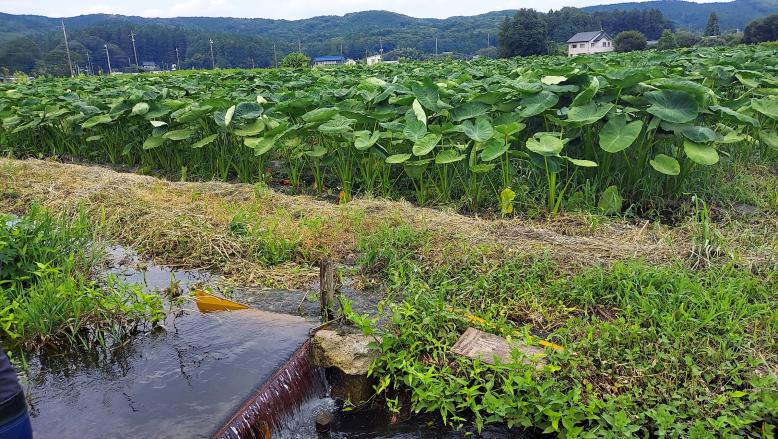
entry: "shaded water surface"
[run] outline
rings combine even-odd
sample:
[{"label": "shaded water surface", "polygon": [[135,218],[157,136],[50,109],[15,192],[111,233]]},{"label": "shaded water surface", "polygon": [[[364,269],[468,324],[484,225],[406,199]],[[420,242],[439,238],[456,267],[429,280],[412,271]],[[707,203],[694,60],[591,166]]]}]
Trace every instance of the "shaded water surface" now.
[{"label": "shaded water surface", "polygon": [[[41,356],[31,363],[25,388],[31,408],[33,429],[37,438],[189,438],[210,437],[221,424],[305,342],[312,324],[301,318],[254,310],[207,314],[200,314],[188,303],[181,312],[166,318],[164,329],[135,338],[129,343],[113,350],[107,358]],[[195,272],[175,272],[159,267],[149,266],[144,274],[124,266],[116,270],[124,281],[145,282],[148,291],[168,288],[172,272],[184,290],[192,283],[208,280],[207,274]]]}]

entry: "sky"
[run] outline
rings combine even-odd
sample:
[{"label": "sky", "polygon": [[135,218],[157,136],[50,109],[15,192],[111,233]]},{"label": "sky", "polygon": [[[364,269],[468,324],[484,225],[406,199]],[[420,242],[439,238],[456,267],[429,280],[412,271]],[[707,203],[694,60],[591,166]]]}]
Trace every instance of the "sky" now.
[{"label": "sky", "polygon": [[[158,17],[195,16],[288,19],[299,19],[322,15],[342,15],[346,13],[377,9],[388,10],[416,17],[433,18],[443,18],[459,15],[474,15],[491,11],[528,7],[543,11],[569,6],[581,7],[595,4],[616,3],[629,0],[424,0],[241,0],[0,0],[0,12],[16,14],[30,14],[54,17],[66,17],[86,14],[101,13]],[[718,0],[695,0],[700,3]]]}]

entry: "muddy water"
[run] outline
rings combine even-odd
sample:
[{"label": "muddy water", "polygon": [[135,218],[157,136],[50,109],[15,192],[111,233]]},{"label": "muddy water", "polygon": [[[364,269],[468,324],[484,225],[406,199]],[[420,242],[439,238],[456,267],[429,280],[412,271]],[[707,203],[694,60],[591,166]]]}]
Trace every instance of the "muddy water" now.
[{"label": "muddy water", "polygon": [[[31,362],[26,391],[31,409],[33,427],[36,438],[202,438],[210,436],[258,386],[265,382],[306,340],[312,324],[301,318],[254,310],[227,313],[199,314],[190,303],[180,312],[167,318],[163,329],[137,338],[101,358],[44,356]],[[210,280],[208,275],[196,272],[177,272],[150,265],[144,273],[124,265],[113,270],[125,281],[144,283],[146,291],[168,288],[172,273],[185,291],[191,284]]]}]

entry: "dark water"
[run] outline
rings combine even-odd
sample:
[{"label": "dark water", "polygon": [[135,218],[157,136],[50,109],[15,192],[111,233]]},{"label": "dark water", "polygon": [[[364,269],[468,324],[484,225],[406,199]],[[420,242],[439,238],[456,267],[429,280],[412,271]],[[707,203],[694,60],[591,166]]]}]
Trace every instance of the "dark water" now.
[{"label": "dark water", "polygon": [[[301,318],[254,310],[207,314],[198,313],[189,303],[178,316],[168,316],[163,329],[140,337],[103,358],[69,358],[44,356],[31,363],[26,391],[31,409],[35,438],[189,438],[210,437],[247,397],[264,382],[305,342],[312,324]],[[145,274],[146,290],[158,290],[169,286],[171,271],[151,265]],[[171,272],[184,289],[191,283],[207,280],[207,275],[194,272]],[[128,269],[121,277],[130,282],[143,282],[143,273]]]},{"label": "dark water", "polygon": [[[296,353],[308,338],[308,332],[316,323],[298,317],[253,309],[223,313],[201,314],[188,302],[180,311],[169,314],[163,328],[135,338],[125,345],[113,347],[109,352],[95,352],[88,355],[43,355],[31,360],[25,385],[35,438],[209,438]],[[390,424],[385,413],[337,413],[337,402],[328,397],[324,374],[314,368],[310,379],[287,382],[305,382],[305,389],[289,389],[285,379],[276,379],[270,393],[281,399],[299,398],[294,409],[273,415],[273,439],[318,439],[313,419],[322,412],[336,413],[330,437],[334,439],[451,439],[465,436],[418,421]],[[144,263],[120,248],[113,248],[110,253],[115,266],[109,270],[125,282],[142,284],[146,291],[160,291],[177,283],[185,297],[190,286],[218,284],[220,279],[207,273],[195,271],[177,271]],[[236,300],[265,308],[274,298],[287,305],[284,311],[293,313],[302,301],[304,311],[316,312],[300,292],[265,291],[260,299],[255,292],[234,290]],[[487,431],[484,437],[495,438],[526,436],[498,429]],[[287,378],[293,378],[296,372],[289,372]]]}]

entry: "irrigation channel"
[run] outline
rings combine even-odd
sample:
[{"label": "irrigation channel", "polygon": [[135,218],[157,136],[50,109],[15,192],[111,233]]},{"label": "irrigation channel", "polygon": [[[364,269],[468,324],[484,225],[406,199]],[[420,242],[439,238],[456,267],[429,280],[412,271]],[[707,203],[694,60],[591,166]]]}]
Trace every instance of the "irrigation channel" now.
[{"label": "irrigation channel", "polygon": [[[315,418],[325,413],[334,414],[329,438],[453,438],[462,436],[453,432],[441,432],[418,421],[390,426],[386,416],[365,414],[337,415],[337,401],[329,398],[325,373],[311,363],[308,356],[309,332],[318,322],[299,317],[254,309],[208,313],[200,313],[190,300],[168,314],[163,328],[112,349],[109,356],[42,355],[31,360],[24,382],[36,438],[321,438],[315,427]],[[189,289],[219,280],[216,276],[200,271],[178,271],[145,263],[119,247],[111,249],[112,266],[107,271],[128,283],[139,283],[147,291],[162,291],[171,287],[171,282],[186,295]]]}]

